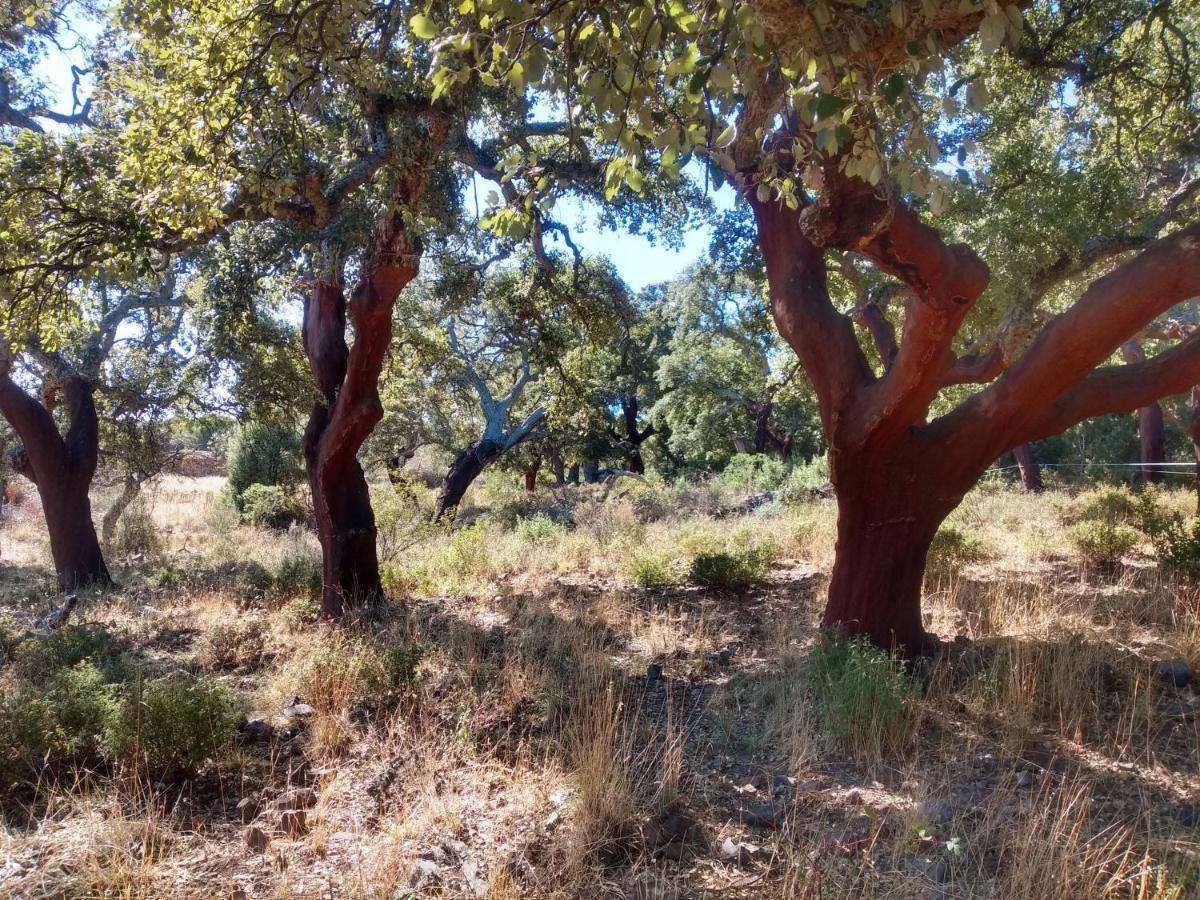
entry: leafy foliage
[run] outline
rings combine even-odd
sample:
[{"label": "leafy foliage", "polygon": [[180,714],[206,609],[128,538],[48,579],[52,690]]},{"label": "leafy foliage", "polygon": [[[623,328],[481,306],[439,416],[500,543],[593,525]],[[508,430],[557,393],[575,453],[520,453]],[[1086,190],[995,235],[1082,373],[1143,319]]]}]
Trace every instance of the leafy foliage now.
[{"label": "leafy foliage", "polygon": [[921,691],[920,683],[907,674],[901,661],[859,639],[847,638],[835,633],[826,633],[815,646],[808,660],[807,671],[819,719],[831,738],[840,746],[860,758],[875,759],[903,748],[911,738],[917,726]]}]

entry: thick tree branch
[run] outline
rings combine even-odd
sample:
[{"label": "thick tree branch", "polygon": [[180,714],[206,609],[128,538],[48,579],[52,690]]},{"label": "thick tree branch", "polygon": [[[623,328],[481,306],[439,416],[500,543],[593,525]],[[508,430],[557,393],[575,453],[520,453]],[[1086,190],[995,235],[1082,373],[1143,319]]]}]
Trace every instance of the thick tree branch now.
[{"label": "thick tree branch", "polygon": [[827,435],[832,435],[843,427],[845,416],[857,392],[874,378],[855,336],[851,319],[835,310],[829,296],[824,252],[803,233],[799,216],[780,202],[759,201],[752,190],[747,197],[756,218],[760,246],[766,266],[773,317],[780,333],[796,353],[813,384],[819,401],[823,426]]},{"label": "thick tree branch", "polygon": [[1119,366],[1108,366],[1097,369],[1062,395],[1036,418],[1022,425],[1020,442],[1027,442],[1055,435],[1080,422],[1101,415],[1130,412],[1153,403],[1167,396],[1186,392],[1200,382],[1200,332],[1195,332],[1179,344],[1151,358]]},{"label": "thick tree branch", "polygon": [[[968,428],[996,430],[997,421],[1017,422],[1048,407],[1112,355],[1122,343],[1175,304],[1200,293],[1200,225],[1194,225],[1154,242],[1139,254],[1093,282],[1066,312],[1054,318],[1045,326],[1022,356],[988,387],[964,403],[951,417],[977,417]],[[1009,441],[999,452],[1020,441]]]},{"label": "thick tree branch", "polygon": [[852,243],[850,247],[871,259],[878,267],[901,280],[910,289],[902,338],[893,363],[883,378],[866,388],[857,410],[858,426],[865,438],[887,441],[922,419],[955,362],[951,346],[960,326],[989,281],[988,269],[975,253],[963,245],[945,243],[935,229],[926,225],[906,206],[898,201],[886,226]]}]

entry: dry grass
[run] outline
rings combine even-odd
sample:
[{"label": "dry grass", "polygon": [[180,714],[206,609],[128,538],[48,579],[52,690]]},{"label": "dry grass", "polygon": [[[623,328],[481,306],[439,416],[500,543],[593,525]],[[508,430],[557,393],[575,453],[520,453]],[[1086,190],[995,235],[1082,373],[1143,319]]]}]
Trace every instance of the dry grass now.
[{"label": "dry grass", "polygon": [[[833,552],[834,510],[828,502],[772,507],[733,521],[709,516],[731,499],[720,484],[686,490],[643,485],[522,499],[495,479],[450,532],[400,523],[390,579],[412,591],[406,602],[339,629],[308,625],[289,599],[270,591],[248,598],[237,575],[253,560],[272,573],[313,539],[235,525],[216,501],[219,481],[166,478],[146,494],[162,545],[158,559],[114,559],[121,590],[85,601],[81,618],[157,663],[225,681],[275,730],[270,740],[245,744],[182,784],[140,784],[101,769],[44,785],[2,804],[0,895],[19,897],[423,897],[1066,898],[1179,898],[1200,896],[1200,833],[1185,821],[1187,805],[1200,799],[1200,739],[1188,692],[1166,688],[1152,671],[1155,660],[1181,657],[1200,667],[1200,592],[1162,579],[1146,547],[1105,573],[1083,566],[1064,537],[1064,499],[991,488],[973,494],[949,523],[988,551],[930,574],[926,606],[930,628],[954,642],[933,670],[910,737],[856,757],[830,735],[809,675],[823,583]],[[0,621],[11,633],[47,608],[46,546],[34,502],[0,523]],[[631,586],[632,560],[652,556],[680,574],[697,553],[773,547],[777,558],[766,584],[726,596],[684,584]],[[273,802],[298,786],[316,790],[303,833],[285,834]],[[237,802],[255,799],[270,846],[262,855],[246,847]],[[314,707],[309,717],[283,715],[293,696]]]}]

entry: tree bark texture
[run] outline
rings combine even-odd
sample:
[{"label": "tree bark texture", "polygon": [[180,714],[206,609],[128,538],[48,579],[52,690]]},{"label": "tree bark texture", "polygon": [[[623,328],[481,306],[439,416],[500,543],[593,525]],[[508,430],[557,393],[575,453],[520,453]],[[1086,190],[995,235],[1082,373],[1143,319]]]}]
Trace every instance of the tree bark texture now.
[{"label": "tree bark texture", "polygon": [[[71,591],[92,585],[107,586],[111,581],[92,518],[89,490],[99,459],[99,430],[92,385],[78,376],[55,379],[46,383],[41,403],[31,397],[5,373],[0,376],[0,412],[23,443],[14,460],[15,469],[34,483],[40,496],[51,545],[51,551],[60,590]],[[58,404],[64,404],[69,425],[65,436],[59,432],[53,415]]]},{"label": "tree bark texture", "polygon": [[470,486],[488,464],[498,458],[505,451],[503,442],[485,439],[473,442],[461,451],[452,462],[442,482],[437,496],[434,517],[435,521],[440,519],[458,506]]},{"label": "tree bark texture", "polygon": [[1013,448],[1012,452],[1017,464],[1020,482],[1025,490],[1032,493],[1038,493],[1044,491],[1044,484],[1039,464],[1031,446],[1026,442]]},{"label": "tree bark texture", "polygon": [[[1139,461],[1141,465],[1136,479],[1144,484],[1150,483],[1161,484],[1165,478],[1165,429],[1163,412],[1160,404],[1156,401],[1140,407],[1137,412],[1137,430],[1139,441]],[[1146,362],[1146,356],[1139,341],[1127,341],[1122,345],[1121,352],[1126,362],[1130,364]]]},{"label": "tree bark texture", "polygon": [[533,493],[536,491],[538,474],[541,468],[542,460],[540,456],[536,456],[523,471],[524,481],[524,488],[527,493]]},{"label": "tree bark texture", "polygon": [[[997,346],[959,357],[953,345],[964,320],[988,284],[989,270],[969,247],[947,243],[895,195],[846,176],[832,156],[823,167],[823,191],[794,210],[774,199],[759,200],[753,187],[754,169],[745,172],[768,281],[771,310],[778,330],[797,355],[815,390],[839,512],[838,541],[824,624],[868,637],[882,647],[920,655],[934,643],[921,624],[921,593],[926,554],[937,528],[991,463],[1008,450],[1056,434],[1089,417],[1135,410],[1200,382],[1200,337],[1193,335],[1154,358],[1125,365],[1104,365],[1121,344],[1173,305],[1200,293],[1200,224],[1145,243],[1143,250],[1093,281],[1066,312],[1051,319],[1022,352],[1010,361]],[[825,254],[834,250],[856,253],[902,284],[905,307],[901,337],[881,355],[882,371],[876,371],[860,347],[852,318],[838,311],[829,296]],[[933,400],[950,384],[981,385],[948,412],[930,420]],[[1042,284],[1061,283],[1061,266],[1038,280]]]},{"label": "tree bark texture", "polygon": [[[363,259],[360,278],[347,299],[337,266],[331,266],[331,277],[315,279],[304,310],[303,346],[320,396],[312,409],[304,437],[304,452],[323,560],[322,616],[337,620],[348,608],[383,599],[376,543],[376,528],[366,478],[356,455],[384,413],[377,384],[391,339],[393,307],[402,290],[418,275],[421,253],[420,240],[409,231],[408,219],[423,195],[434,161],[445,140],[449,122],[443,114],[431,113],[427,121],[426,158],[410,162],[408,169],[394,176],[388,208],[376,224],[371,246]],[[347,322],[353,326],[354,345],[346,345]]]}]

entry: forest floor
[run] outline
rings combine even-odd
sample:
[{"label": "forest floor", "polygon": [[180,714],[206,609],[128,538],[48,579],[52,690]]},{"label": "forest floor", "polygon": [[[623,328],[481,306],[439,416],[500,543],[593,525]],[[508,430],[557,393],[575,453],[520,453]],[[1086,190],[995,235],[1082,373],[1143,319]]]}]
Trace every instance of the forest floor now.
[{"label": "forest floor", "polygon": [[[1098,505],[1064,493],[1027,496],[997,485],[972,493],[937,546],[927,586],[928,625],[947,645],[917,684],[890,664],[823,642],[816,626],[833,549],[832,501],[770,502],[745,515],[727,507],[746,490],[660,487],[621,479],[614,488],[543,489],[524,499],[498,474],[449,532],[422,525],[380,487],[381,551],[395,601],[337,629],[317,624],[309,591],[316,551],[311,534],[241,526],[220,497],[220,479],[164,478],[131,511],[111,556],[118,589],[82,598],[69,628],[46,638],[21,639],[55,600],[35,495],[0,521],[0,718],[0,757],[0,897],[194,897],[999,898],[1200,897],[1200,727],[1183,664],[1200,665],[1200,591],[1165,579],[1145,544],[1105,566],[1081,560],[1066,523]],[[47,742],[44,768],[21,756],[24,718],[74,727],[84,693],[45,688],[54,665],[73,672],[149,674],[219,687],[236,704],[236,736],[170,776],[150,751],[219,719],[170,710],[166,736],[144,722],[101,719],[110,750]],[[705,552],[727,567],[746,561],[755,584],[735,589],[695,586],[687,573]],[[23,717],[18,700],[71,707]],[[113,752],[119,741],[115,728],[134,728],[133,751]],[[838,683],[839,654],[850,654],[855,678]],[[105,675],[104,701],[133,688]],[[1182,510],[1195,500],[1182,491],[1165,499]]]}]

